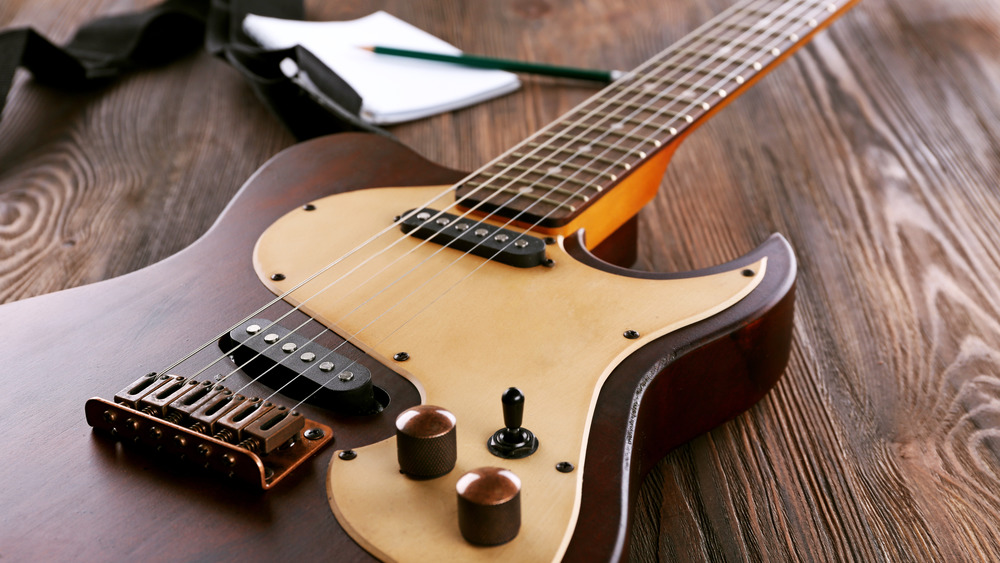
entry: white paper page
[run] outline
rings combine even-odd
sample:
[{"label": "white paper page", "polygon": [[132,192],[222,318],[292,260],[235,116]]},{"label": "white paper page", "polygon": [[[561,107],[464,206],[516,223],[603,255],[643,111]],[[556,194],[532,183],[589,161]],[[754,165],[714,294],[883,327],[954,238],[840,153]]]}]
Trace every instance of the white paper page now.
[{"label": "white paper page", "polygon": [[460,54],[459,49],[387,13],[380,11],[356,20],[335,22],[307,22],[248,15],[243,24],[244,32],[266,49],[282,49],[299,45],[309,50],[355,89],[362,98],[362,118],[376,124],[398,123],[448,111],[476,103],[516,90],[521,85],[516,75],[504,71],[476,69],[453,64],[376,54],[358,47],[376,45],[449,54]]}]

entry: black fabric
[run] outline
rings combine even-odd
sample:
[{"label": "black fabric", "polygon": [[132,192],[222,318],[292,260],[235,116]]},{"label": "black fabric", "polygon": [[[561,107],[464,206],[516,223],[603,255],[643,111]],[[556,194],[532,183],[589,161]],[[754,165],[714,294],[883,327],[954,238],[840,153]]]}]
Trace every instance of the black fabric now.
[{"label": "black fabric", "polygon": [[[391,136],[386,132],[360,119],[361,99],[353,89],[308,51],[300,47],[276,51],[263,50],[242,32],[242,19],[249,13],[288,19],[304,19],[303,0],[168,0],[141,12],[98,19],[83,26],[66,46],[58,47],[30,28],[0,31],[0,113],[4,108],[17,66],[29,69],[36,81],[59,89],[78,90],[99,86],[130,70],[164,64],[202,46],[237,69],[262,101],[298,139],[302,139],[348,130],[360,130]],[[290,78],[281,71],[281,62],[286,59],[293,61],[298,71]]]}]

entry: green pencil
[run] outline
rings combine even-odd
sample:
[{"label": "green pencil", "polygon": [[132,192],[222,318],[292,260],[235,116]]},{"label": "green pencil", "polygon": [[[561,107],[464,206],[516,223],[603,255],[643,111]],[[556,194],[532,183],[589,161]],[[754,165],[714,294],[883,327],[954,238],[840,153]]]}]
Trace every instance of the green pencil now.
[{"label": "green pencil", "polygon": [[609,82],[616,80],[625,74],[621,71],[609,70],[584,69],[485,57],[469,55],[450,55],[379,46],[369,46],[360,48],[380,54],[405,57],[457,64],[477,68],[501,70],[568,78]]}]

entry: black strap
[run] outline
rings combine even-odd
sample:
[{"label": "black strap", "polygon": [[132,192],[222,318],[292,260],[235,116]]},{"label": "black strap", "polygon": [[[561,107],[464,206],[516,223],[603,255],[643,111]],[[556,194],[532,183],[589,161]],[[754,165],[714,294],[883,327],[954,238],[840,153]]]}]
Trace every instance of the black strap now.
[{"label": "black strap", "polygon": [[[83,26],[67,45],[58,47],[30,28],[0,31],[0,113],[3,109],[17,66],[26,67],[38,82],[64,90],[80,90],[99,86],[130,70],[163,64],[203,45],[210,53],[227,61],[242,74],[257,95],[298,139],[304,139],[345,130],[362,130],[389,136],[385,131],[360,119],[361,98],[349,85],[304,48],[269,51],[263,50],[242,32],[242,19],[249,13],[288,19],[304,19],[302,0],[167,0],[161,4],[140,12],[98,19]],[[298,71],[290,78],[280,69],[284,59],[293,60]]]}]

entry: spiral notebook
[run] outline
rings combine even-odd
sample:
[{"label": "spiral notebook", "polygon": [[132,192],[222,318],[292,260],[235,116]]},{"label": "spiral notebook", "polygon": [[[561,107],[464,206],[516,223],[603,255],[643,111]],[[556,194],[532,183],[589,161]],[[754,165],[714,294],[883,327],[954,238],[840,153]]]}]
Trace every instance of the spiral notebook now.
[{"label": "spiral notebook", "polygon": [[307,22],[248,15],[243,23],[244,32],[265,49],[282,49],[299,45],[307,49],[348,83],[362,98],[361,118],[375,124],[390,124],[413,120],[475,104],[516,90],[521,84],[516,75],[504,71],[476,69],[452,64],[375,54],[360,47],[377,45],[449,54],[461,54],[460,50],[444,41],[385,12],[380,11],[355,20],[330,22]]}]

